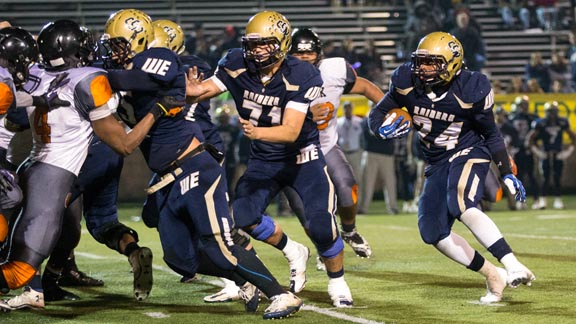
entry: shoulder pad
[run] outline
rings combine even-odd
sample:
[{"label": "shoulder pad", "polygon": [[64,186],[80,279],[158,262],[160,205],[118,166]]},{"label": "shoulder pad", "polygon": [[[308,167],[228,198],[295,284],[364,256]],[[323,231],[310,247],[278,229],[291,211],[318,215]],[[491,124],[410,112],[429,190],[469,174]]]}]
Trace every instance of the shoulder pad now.
[{"label": "shoulder pad", "polygon": [[285,68],[280,70],[289,81],[302,80],[308,80],[316,76],[320,76],[320,71],[313,65],[303,61],[291,56],[287,56],[285,60],[286,64],[288,68]]},{"label": "shoulder pad", "polygon": [[238,48],[232,48],[234,49],[230,49],[224,57],[222,57],[218,63],[218,66],[221,66],[230,69],[236,70],[242,68],[246,68],[246,67],[243,54],[242,49]]},{"label": "shoulder pad", "polygon": [[414,87],[412,76],[411,66],[411,62],[406,62],[398,67],[394,70],[391,76],[391,83],[397,88],[402,89],[406,89]]},{"label": "shoulder pad", "polygon": [[198,67],[199,71],[204,73],[209,72],[212,70],[211,66],[206,62],[202,59],[194,55],[185,55],[179,57],[182,63],[189,66],[190,67],[194,66]]},{"label": "shoulder pad", "polygon": [[487,77],[483,74],[478,72],[474,72],[463,69],[454,81],[454,85],[452,86],[454,93],[462,102],[472,104],[476,103],[484,99],[491,91],[491,85]]}]

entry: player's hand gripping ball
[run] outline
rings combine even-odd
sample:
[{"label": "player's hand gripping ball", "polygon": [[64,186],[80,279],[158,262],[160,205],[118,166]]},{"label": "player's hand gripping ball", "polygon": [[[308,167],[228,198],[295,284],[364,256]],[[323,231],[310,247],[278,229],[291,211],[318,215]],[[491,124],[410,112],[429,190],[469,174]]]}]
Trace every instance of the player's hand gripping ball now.
[{"label": "player's hand gripping ball", "polygon": [[380,126],[379,131],[380,136],[384,139],[388,139],[397,138],[401,137],[407,134],[412,128],[412,119],[410,115],[406,110],[399,108],[394,108],[388,112],[388,113],[384,118],[383,124]]}]

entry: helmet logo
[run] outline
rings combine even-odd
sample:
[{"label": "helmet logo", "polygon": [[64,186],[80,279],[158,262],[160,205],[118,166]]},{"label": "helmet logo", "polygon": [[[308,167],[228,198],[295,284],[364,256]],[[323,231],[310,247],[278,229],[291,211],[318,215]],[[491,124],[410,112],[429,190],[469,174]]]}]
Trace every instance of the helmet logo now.
[{"label": "helmet logo", "polygon": [[448,41],[448,46],[452,53],[453,53],[453,57],[459,57],[460,55],[460,46],[454,41],[450,41],[449,43]]},{"label": "helmet logo", "polygon": [[135,34],[138,34],[144,31],[144,28],[141,21],[135,18],[131,17],[130,17],[125,20],[125,23],[128,29],[135,32]]},{"label": "helmet logo", "polygon": [[174,28],[167,26],[162,27],[167,34],[169,38],[169,41],[171,44],[176,37],[176,32]]},{"label": "helmet logo", "polygon": [[297,51],[309,52],[314,51],[313,49],[313,45],[310,43],[298,43],[297,46]]},{"label": "helmet logo", "polygon": [[285,36],[286,36],[289,34],[289,30],[288,25],[285,21],[279,20],[276,22],[276,26],[281,33]]}]

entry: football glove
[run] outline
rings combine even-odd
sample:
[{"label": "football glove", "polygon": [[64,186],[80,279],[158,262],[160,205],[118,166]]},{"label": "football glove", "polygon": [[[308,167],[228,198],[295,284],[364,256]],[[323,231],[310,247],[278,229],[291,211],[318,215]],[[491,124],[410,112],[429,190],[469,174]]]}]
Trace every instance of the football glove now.
[{"label": "football glove", "polygon": [[9,171],[4,169],[0,169],[0,190],[4,195],[8,192],[13,190],[16,185],[14,175]]},{"label": "football glove", "polygon": [[174,117],[178,115],[183,109],[186,103],[185,100],[178,100],[172,96],[164,96],[152,107],[150,111],[153,115],[155,120],[161,117]]},{"label": "football glove", "polygon": [[526,192],[524,187],[521,181],[518,179],[512,174],[508,174],[503,177],[504,183],[508,189],[511,194],[515,195],[515,200],[521,202],[525,202],[526,200]]},{"label": "football glove", "polygon": [[565,149],[558,153],[556,157],[560,160],[565,160],[573,153],[574,149],[574,145],[570,145]]},{"label": "football glove", "polygon": [[62,87],[66,85],[71,80],[67,77],[68,73],[64,72],[56,76],[50,83],[49,87],[45,93],[39,96],[32,96],[32,101],[34,106],[39,107],[46,107],[50,109],[61,107],[65,107],[70,106],[70,101],[59,99],[57,90]]},{"label": "football glove", "polygon": [[410,126],[409,128],[410,123],[409,121],[403,122],[405,117],[401,116],[398,119],[394,120],[396,117],[396,113],[392,113],[385,119],[382,125],[378,129],[380,136],[384,139],[388,139],[397,138],[401,137],[405,135],[410,131]]}]

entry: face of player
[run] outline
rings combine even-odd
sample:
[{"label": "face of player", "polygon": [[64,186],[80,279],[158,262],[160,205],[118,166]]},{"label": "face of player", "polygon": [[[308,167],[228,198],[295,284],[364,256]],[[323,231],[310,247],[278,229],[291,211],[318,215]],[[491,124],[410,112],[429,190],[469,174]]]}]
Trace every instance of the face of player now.
[{"label": "face of player", "polygon": [[291,55],[303,61],[313,64],[315,63],[318,57],[318,54],[315,52],[309,51],[311,52],[296,52]]},{"label": "face of player", "polygon": [[271,54],[275,50],[275,46],[272,44],[260,44],[256,46],[255,46],[253,50],[252,51],[255,55],[255,60],[258,62],[264,62],[270,58]]}]

